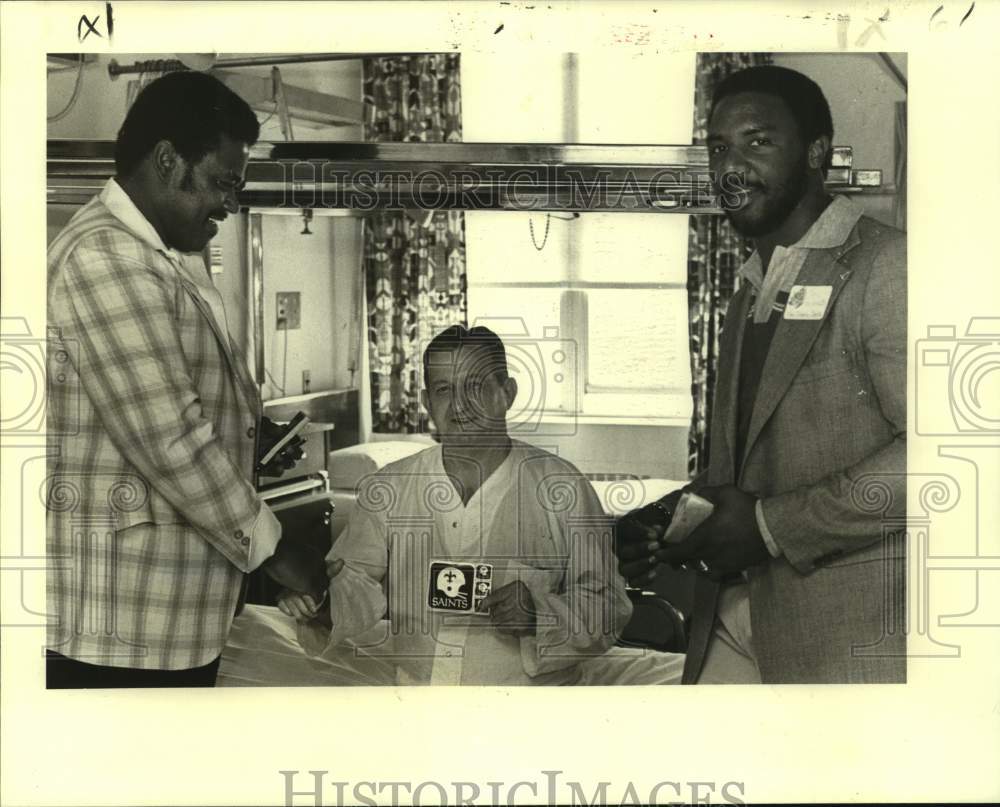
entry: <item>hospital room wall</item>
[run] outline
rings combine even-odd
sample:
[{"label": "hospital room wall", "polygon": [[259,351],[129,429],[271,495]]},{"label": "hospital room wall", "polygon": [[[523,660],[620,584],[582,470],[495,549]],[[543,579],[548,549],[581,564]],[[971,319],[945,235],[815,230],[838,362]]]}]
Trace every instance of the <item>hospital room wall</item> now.
[{"label": "hospital room wall", "polygon": [[[139,79],[139,74],[126,74],[112,78],[107,71],[112,58],[121,65],[153,59],[186,58],[185,54],[132,54],[98,55],[84,66],[78,96],[68,113],[61,120],[48,122],[48,138],[114,140],[125,115],[129,83]],[[287,85],[361,101],[361,62],[353,61],[280,65],[282,81]],[[361,124],[348,126],[329,126],[292,119],[295,140],[362,140]],[[51,116],[61,111],[71,99],[77,75],[75,66],[47,74],[47,115]],[[260,109],[257,116],[262,122],[260,140],[284,140],[278,116],[269,109]],[[271,68],[267,66],[229,68],[242,74],[269,78]]]},{"label": "hospital room wall", "polygon": [[[868,214],[884,223],[895,226],[893,185],[895,169],[895,104],[907,99],[907,92],[892,75],[878,53],[775,53],[773,63],[801,72],[813,79],[822,89],[830,105],[834,124],[834,141],[836,145],[851,146],[853,150],[853,167],[861,169],[881,169],[883,186],[879,192],[855,195]],[[888,54],[903,75],[907,77],[907,53]]]},{"label": "hospital room wall", "polygon": [[[681,481],[687,480],[688,426],[626,425],[611,423],[577,423],[570,434],[561,435],[548,433],[544,425],[534,434],[520,435],[521,439],[552,452],[571,461],[584,474],[622,474]],[[562,424],[557,431],[564,431]]]},{"label": "hospital room wall", "polygon": [[[77,99],[61,119],[47,122],[47,138],[114,140],[125,115],[129,80],[128,75],[112,79],[109,75],[107,69],[112,57],[98,54],[94,61],[88,62],[83,67]],[[62,111],[70,101],[77,80],[78,70],[75,66],[47,73],[47,116],[53,116]],[[128,57],[115,57],[119,62],[126,61]]]},{"label": "hospital room wall", "polygon": [[[357,294],[360,269],[361,218],[317,216],[309,223],[310,234],[303,234],[303,219],[295,215],[262,214],[263,267],[263,327],[265,368],[269,376],[262,391],[265,400],[304,393],[302,371],[309,371],[311,392],[347,388],[356,382],[350,368],[356,365],[356,329],[360,327]],[[223,295],[227,312],[237,312],[229,326],[237,344],[249,346],[248,286],[247,215],[228,219],[212,243],[222,251],[222,273],[214,275],[215,285]],[[278,292],[299,292],[301,304],[301,326],[286,331],[277,323],[276,296]],[[254,356],[246,356],[252,368]]]}]

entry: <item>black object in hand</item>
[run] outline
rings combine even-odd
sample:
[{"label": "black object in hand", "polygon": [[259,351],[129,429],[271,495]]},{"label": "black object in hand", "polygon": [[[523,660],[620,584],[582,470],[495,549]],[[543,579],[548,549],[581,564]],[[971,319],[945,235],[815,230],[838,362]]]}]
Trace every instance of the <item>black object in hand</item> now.
[{"label": "black object in hand", "polygon": [[261,420],[260,459],[258,463],[258,471],[265,476],[279,477],[287,470],[293,467],[303,456],[303,438],[298,434],[309,421],[309,417],[300,411],[287,426],[280,426],[265,416]]},{"label": "black object in hand", "polygon": [[631,511],[618,521],[616,527],[616,536],[618,544],[644,543],[661,538],[670,524],[675,509],[682,492],[678,490],[666,496],[639,509]]},{"label": "black object in hand", "polygon": [[674,510],[682,492],[676,491],[667,496],[642,508],[630,512],[617,521],[615,528],[615,552],[619,562],[619,571],[631,584],[635,585],[653,576],[652,571],[658,561],[656,555],[660,540],[669,526]]}]

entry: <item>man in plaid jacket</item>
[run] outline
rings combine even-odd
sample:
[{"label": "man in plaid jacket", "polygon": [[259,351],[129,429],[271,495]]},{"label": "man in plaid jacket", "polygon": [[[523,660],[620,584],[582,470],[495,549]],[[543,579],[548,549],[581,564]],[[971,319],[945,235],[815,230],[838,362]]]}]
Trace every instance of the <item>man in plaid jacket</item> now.
[{"label": "man in plaid jacket", "polygon": [[49,629],[47,663],[48,687],[212,685],[247,573],[261,565],[286,586],[311,590],[281,537],[280,524],[254,491],[261,422],[259,393],[228,331],[225,310],[199,255],[228,213],[239,211],[236,197],[259,126],[250,106],[211,75],[182,71],[165,76],[144,88],[127,115],[116,144],[116,177],[75,216],[51,244],[48,255],[48,320],[56,341],[49,351],[48,429],[50,436],[47,528]]}]

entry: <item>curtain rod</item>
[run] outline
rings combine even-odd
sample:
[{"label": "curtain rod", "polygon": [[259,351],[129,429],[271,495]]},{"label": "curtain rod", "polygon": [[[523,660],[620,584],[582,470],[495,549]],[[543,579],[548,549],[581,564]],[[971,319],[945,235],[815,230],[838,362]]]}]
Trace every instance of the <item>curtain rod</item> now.
[{"label": "curtain rod", "polygon": [[[226,69],[231,68],[336,61],[349,61],[370,58],[394,58],[425,54],[393,52],[381,53],[336,53],[290,54],[266,56],[222,59],[214,59],[210,69]],[[150,72],[164,72],[189,69],[183,61],[176,59],[166,59],[139,61],[129,64],[121,64],[112,58],[108,66],[108,73],[113,78],[123,74]]]}]

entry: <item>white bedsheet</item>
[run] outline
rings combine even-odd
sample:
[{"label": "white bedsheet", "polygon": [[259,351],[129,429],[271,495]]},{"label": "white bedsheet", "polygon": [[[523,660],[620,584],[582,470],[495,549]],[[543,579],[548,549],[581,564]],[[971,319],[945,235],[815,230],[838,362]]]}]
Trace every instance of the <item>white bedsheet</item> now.
[{"label": "white bedsheet", "polygon": [[[219,687],[254,686],[365,686],[396,685],[396,670],[391,663],[364,653],[349,645],[341,646],[344,651],[318,658],[307,656],[296,639],[295,622],[273,606],[248,605],[234,622],[230,637],[223,651],[217,682]],[[670,654],[616,647],[600,657],[586,660],[579,665],[578,685],[666,685],[679,684],[684,660],[683,654]]]},{"label": "white bedsheet", "polygon": [[313,658],[306,655],[296,639],[295,621],[281,613],[275,606],[248,605],[235,621],[228,641],[223,651],[217,681],[218,687],[253,686],[362,686],[395,684],[395,669],[391,664],[364,654],[358,656],[347,646],[344,653],[334,658]]}]

